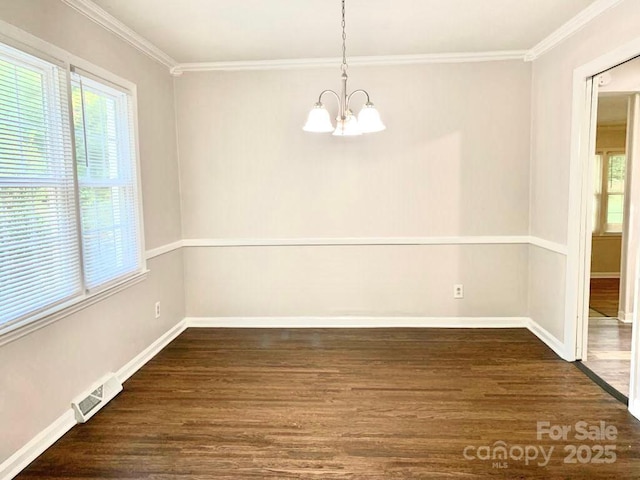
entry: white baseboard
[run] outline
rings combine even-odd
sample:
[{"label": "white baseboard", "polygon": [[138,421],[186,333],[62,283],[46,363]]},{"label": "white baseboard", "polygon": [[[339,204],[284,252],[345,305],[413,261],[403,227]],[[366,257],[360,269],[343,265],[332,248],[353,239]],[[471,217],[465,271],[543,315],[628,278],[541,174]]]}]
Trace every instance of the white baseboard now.
[{"label": "white baseboard", "polygon": [[632,324],[633,322],[633,312],[625,312],[619,309],[618,313],[618,317],[617,317],[620,322],[627,324]]},{"label": "white baseboard", "polygon": [[0,465],[0,479],[5,480],[13,479],[17,475],[33,461],[73,427],[76,425],[76,419],[73,411],[70,407],[66,412],[47,427]]},{"label": "white baseboard", "polygon": [[590,278],[593,279],[619,279],[620,277],[620,272],[591,272],[590,274]]},{"label": "white baseboard", "polygon": [[[71,407],[65,413],[42,431],[0,465],[0,480],[10,480],[16,476],[34,460],[51,446],[77,423],[74,412]],[[186,329],[186,323],[183,319],[120,369],[116,374],[119,381],[123,383],[145,364],[150,360]]]},{"label": "white baseboard", "polygon": [[334,317],[185,317],[186,328],[527,328],[561,358],[568,361],[574,361],[567,354],[563,343],[532,319],[527,317],[381,317],[338,316]]},{"label": "white baseboard", "polygon": [[[532,319],[525,317],[357,317],[353,316],[333,317],[186,317],[119,370],[116,375],[122,384],[187,328],[374,328],[527,328],[562,358],[567,360],[563,344]],[[0,480],[10,480],[74,426],[76,422],[73,410],[70,409],[0,465]]]},{"label": "white baseboard", "polygon": [[377,317],[355,316],[339,316],[315,317],[294,316],[290,317],[185,317],[187,327],[200,328],[404,328],[527,328],[529,319],[525,317]]},{"label": "white baseboard", "polygon": [[149,346],[120,369],[116,374],[117,378],[122,384],[163,349],[187,328],[185,319],[183,319]]},{"label": "white baseboard", "polygon": [[567,361],[574,361],[575,359],[571,355],[567,355],[567,350],[564,344],[533,319],[529,318],[527,324],[528,331],[530,331],[557,354],[561,358]]},{"label": "white baseboard", "polygon": [[639,420],[640,420],[640,399],[639,399],[634,402],[629,404],[628,409],[631,414]]}]

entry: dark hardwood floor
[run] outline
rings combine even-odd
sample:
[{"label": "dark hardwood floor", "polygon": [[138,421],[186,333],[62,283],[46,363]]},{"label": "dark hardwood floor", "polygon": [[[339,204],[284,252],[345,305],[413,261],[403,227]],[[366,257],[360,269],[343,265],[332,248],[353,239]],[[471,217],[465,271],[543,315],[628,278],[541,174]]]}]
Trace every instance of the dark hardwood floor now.
[{"label": "dark hardwood floor", "polygon": [[[640,424],[616,401],[571,364],[561,360],[528,331],[521,329],[485,330],[400,329],[340,330],[313,329],[285,330],[189,329],[131,378],[122,393],[86,424],[77,426],[16,478],[31,479],[185,479],[466,479],[497,478],[520,479],[640,479]],[[602,421],[618,429],[616,439],[576,440],[576,423],[582,421],[594,427]],[[537,438],[537,421],[571,428],[566,439]],[[505,460],[483,458],[500,445],[504,441],[510,453]],[[614,445],[616,462],[603,463],[603,445]],[[552,451],[545,467],[540,447]],[[581,452],[579,457],[571,456],[572,448]]]},{"label": "dark hardwood floor", "polygon": [[625,396],[629,394],[630,367],[631,361],[631,340],[632,326],[621,322],[617,320],[619,299],[619,279],[591,279],[590,286],[590,300],[589,305],[591,309],[589,323],[587,358],[583,359],[583,363],[603,380],[612,386]]},{"label": "dark hardwood floor", "polygon": [[606,317],[618,318],[619,293],[619,287],[620,279],[614,278],[600,278],[596,279],[592,278],[590,281],[590,288],[589,307]]},{"label": "dark hardwood floor", "polygon": [[589,324],[587,358],[582,362],[591,370],[621,393],[628,397],[629,391],[631,360],[631,349],[632,325],[623,323],[616,319],[606,318],[589,318]]}]

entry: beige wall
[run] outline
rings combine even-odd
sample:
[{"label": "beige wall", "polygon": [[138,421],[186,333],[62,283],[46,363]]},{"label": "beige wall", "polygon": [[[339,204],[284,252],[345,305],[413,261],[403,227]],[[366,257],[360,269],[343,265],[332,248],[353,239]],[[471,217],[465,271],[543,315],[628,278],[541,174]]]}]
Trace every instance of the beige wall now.
[{"label": "beige wall", "polygon": [[626,148],[626,124],[622,124],[618,125],[597,125],[596,142],[596,150],[612,150],[612,149],[624,151]]},{"label": "beige wall", "polygon": [[[389,128],[386,132],[354,138],[340,138],[303,132],[301,128],[319,92],[328,87],[339,88],[339,69],[310,69],[275,71],[187,73],[175,80],[183,192],[184,238],[256,238],[467,235],[518,235],[528,232],[529,87],[530,65],[520,61],[465,64],[350,68],[350,88],[367,87]],[[327,107],[335,113],[335,99],[326,96]]]},{"label": "beige wall", "polygon": [[[637,36],[640,13],[634,0],[625,0],[534,63],[510,62],[350,68],[351,88],[366,87],[371,93],[390,129],[377,135],[346,139],[303,133],[300,128],[320,89],[339,86],[338,69],[211,73],[188,73],[175,80],[181,167],[178,172],[174,115],[174,82],[166,69],[57,0],[0,0],[0,18],[138,84],[141,163],[147,249],[179,240],[182,226],[184,238],[251,239],[330,237],[371,237],[533,235],[564,245],[567,235],[569,143],[573,68]],[[150,260],[148,280],[87,309],[0,348],[0,426],[0,463],[69,408],[69,400],[106,372],[118,369],[185,315],[184,270],[187,314],[197,316],[379,315],[384,316],[530,316],[561,341],[564,334],[565,257],[534,246],[512,245],[357,246],[189,248]],[[452,283],[465,283],[465,300],[452,300]],[[163,301],[163,317],[153,319],[153,302]]]},{"label": "beige wall", "polygon": [[[620,274],[621,249],[621,243],[622,237],[619,235],[592,236],[591,271],[594,274]],[[626,147],[626,125],[598,125],[596,139],[596,150],[606,150],[617,149],[624,151]]]},{"label": "beige wall", "polygon": [[[561,244],[567,244],[570,143],[573,86],[572,82],[574,69],[638,37],[639,33],[637,27],[640,23],[640,10],[636,0],[625,0],[602,14],[574,35],[533,62],[532,89],[532,137],[530,229],[532,235]],[[565,256],[561,254],[539,254],[539,247],[531,246],[530,263],[539,262],[531,270],[529,286],[530,313],[534,319],[559,339],[563,341],[565,326],[564,303]],[[551,283],[561,292],[548,297],[547,290],[539,285]]]},{"label": "beige wall", "polygon": [[[103,375],[120,368],[184,317],[183,265],[181,252],[174,252],[151,260],[147,265],[151,272],[147,280],[82,311],[0,347],[0,463],[71,407],[70,401]],[[181,226],[175,134],[173,80],[166,69],[94,23],[58,1],[48,0],[0,0],[0,15],[1,19],[137,84],[138,90],[140,159],[145,223],[146,248],[150,249],[179,239]],[[154,302],[162,301],[162,317],[154,318]]]},{"label": "beige wall", "polygon": [[604,236],[592,236],[592,243],[591,270],[592,274],[620,274],[621,258],[621,245],[622,235],[606,235]]},{"label": "beige wall", "polygon": [[[199,317],[216,316],[381,316],[476,317],[491,316],[526,317],[526,295],[527,245],[435,245],[430,246],[354,246],[238,248],[188,248],[185,253],[185,267],[187,283],[187,315]],[[465,299],[453,300],[453,284],[465,284]]]},{"label": "beige wall", "polygon": [[[301,127],[320,90],[339,87],[339,69],[309,69],[272,71],[188,73],[176,80],[182,189],[184,238],[193,239],[256,239],[330,237],[379,237],[521,235],[528,234],[529,134],[530,65],[520,61],[482,63],[350,68],[350,88],[367,87],[389,128],[386,132],[355,138],[342,138],[302,132]],[[526,297],[520,288],[527,275],[527,259],[522,246],[498,245],[490,247],[383,246],[317,247],[189,248],[186,254],[187,314],[200,316],[229,315],[451,315],[526,315]],[[465,282],[466,299],[453,302],[452,285]],[[335,113],[333,99],[327,96],[327,106]]]}]

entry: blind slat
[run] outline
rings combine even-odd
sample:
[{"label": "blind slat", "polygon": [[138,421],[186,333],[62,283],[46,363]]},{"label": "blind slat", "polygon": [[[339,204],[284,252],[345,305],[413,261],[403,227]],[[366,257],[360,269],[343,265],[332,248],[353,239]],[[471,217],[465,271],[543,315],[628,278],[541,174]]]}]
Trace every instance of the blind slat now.
[{"label": "blind slat", "polygon": [[54,65],[26,54],[24,63],[13,60],[18,54],[13,49],[10,56],[6,51],[7,47],[0,47],[0,325],[27,316],[47,306],[66,299],[81,291],[80,263],[74,186],[69,114],[65,71]]},{"label": "blind slat", "polygon": [[[71,91],[67,83],[67,72],[54,64],[0,44],[0,326],[22,320],[82,294],[83,288],[95,290],[141,269],[139,210],[131,99],[130,93],[90,76],[86,77],[77,72],[71,73]],[[71,127],[74,131],[75,146],[71,140]]]},{"label": "blind slat", "polygon": [[72,75],[72,100],[75,130],[78,141],[78,182],[81,189],[80,206],[82,221],[82,235],[86,284],[90,290],[130,272],[140,270],[138,211],[136,192],[136,169],[131,132],[133,122],[128,94],[75,72]]}]

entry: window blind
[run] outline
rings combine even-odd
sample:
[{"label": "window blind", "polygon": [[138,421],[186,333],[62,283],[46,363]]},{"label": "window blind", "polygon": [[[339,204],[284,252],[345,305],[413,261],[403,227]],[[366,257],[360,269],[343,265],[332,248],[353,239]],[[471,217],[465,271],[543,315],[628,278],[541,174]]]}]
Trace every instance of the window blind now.
[{"label": "window blind", "polygon": [[69,130],[69,112],[67,90],[66,71],[55,65],[4,45],[0,45],[0,325],[14,322],[82,293],[82,287],[76,210],[71,138]]},{"label": "window blind", "polygon": [[133,123],[131,96],[126,92],[74,70],[71,76],[73,115],[83,251],[85,284],[91,291],[141,269],[135,152],[132,135]]}]

